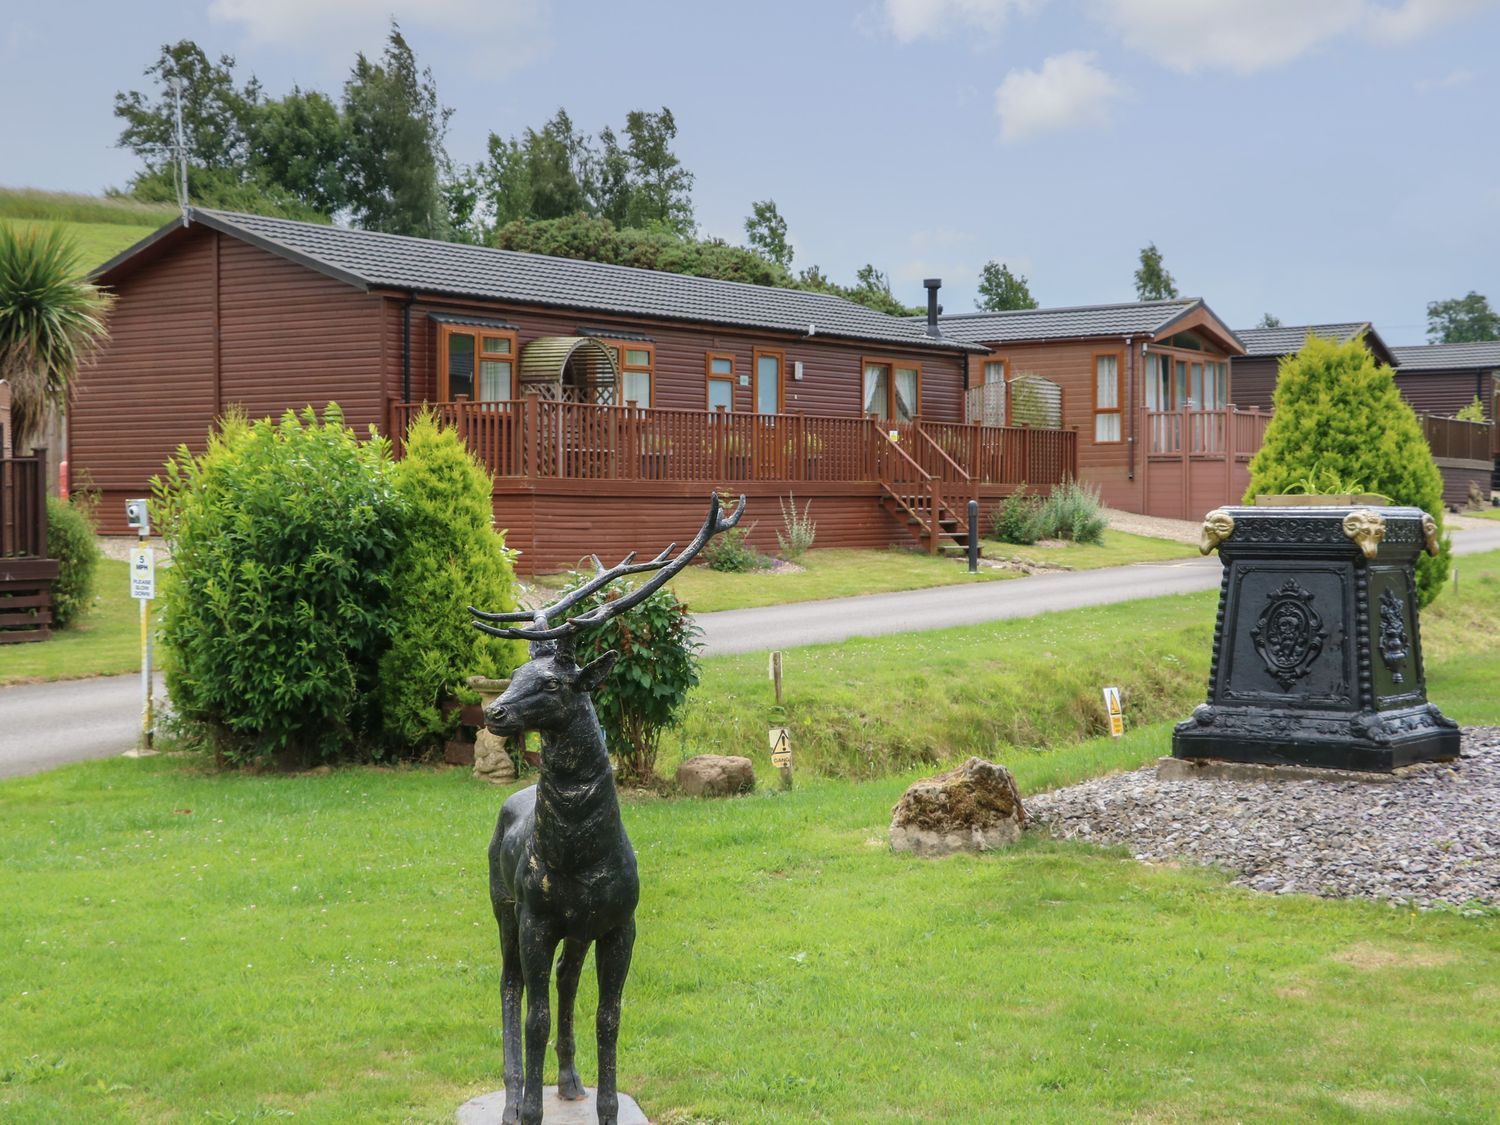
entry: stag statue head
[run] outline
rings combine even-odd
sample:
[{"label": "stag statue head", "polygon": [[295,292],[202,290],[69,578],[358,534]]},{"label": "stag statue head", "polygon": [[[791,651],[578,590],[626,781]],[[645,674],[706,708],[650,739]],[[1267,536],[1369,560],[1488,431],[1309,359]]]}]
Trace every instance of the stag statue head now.
[{"label": "stag statue head", "polygon": [[[606,568],[594,557],[595,575],[552,604],[537,610],[494,614],[469,606],[475,628],[498,637],[529,640],[530,660],[512,675],[510,688],[485,709],[486,728],[503,737],[533,730],[544,732],[561,729],[575,720],[577,707],[604,681],[619,655],[611,650],[580,668],[574,654],[577,637],[645,601],[696,557],[713,536],[736,525],[744,512],[745,498],[741,496],[730,514],[721,513],[718,495],[712,496],[707,520],[689,546],[674,558],[675,542],[648,562],[636,563],[634,551],[614,567]],[[655,572],[641,586],[554,626],[550,623],[618,578],[644,572]],[[491,623],[530,621],[530,627],[500,627]]]}]

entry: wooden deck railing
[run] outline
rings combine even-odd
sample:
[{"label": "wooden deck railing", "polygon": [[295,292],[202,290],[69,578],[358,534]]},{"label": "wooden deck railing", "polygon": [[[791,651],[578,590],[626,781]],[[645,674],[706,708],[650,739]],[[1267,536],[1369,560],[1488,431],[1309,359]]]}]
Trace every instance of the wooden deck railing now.
[{"label": "wooden deck railing", "polygon": [[506,402],[390,403],[390,424],[398,455],[409,423],[424,409],[430,409],[443,427],[455,429],[496,477],[576,480],[734,482],[878,482],[884,469],[892,469],[889,433],[895,431],[902,454],[929,478],[951,486],[946,492],[967,498],[981,484],[1050,486],[1077,475],[1077,435],[1073,431],[928,422],[889,423],[869,418],[660,409],[573,403],[531,396]]},{"label": "wooden deck railing", "polygon": [[1148,456],[1222,458],[1227,452],[1240,460],[1248,460],[1263,445],[1265,430],[1272,415],[1258,410],[1231,409],[1220,410],[1145,411],[1146,448]]},{"label": "wooden deck railing", "polygon": [[31,456],[0,458],[0,558],[47,558],[46,471],[46,450],[36,450]]},{"label": "wooden deck railing", "polygon": [[1496,426],[1490,422],[1473,422],[1428,414],[1422,416],[1424,434],[1434,458],[1486,462],[1493,462],[1496,455]]}]

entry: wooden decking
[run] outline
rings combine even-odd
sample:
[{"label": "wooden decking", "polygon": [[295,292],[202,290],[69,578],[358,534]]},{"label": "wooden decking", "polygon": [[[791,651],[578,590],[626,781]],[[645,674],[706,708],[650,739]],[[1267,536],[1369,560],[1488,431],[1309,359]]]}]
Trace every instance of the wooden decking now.
[{"label": "wooden decking", "polygon": [[46,640],[51,626],[51,586],[58,573],[58,562],[47,557],[46,450],[37,450],[32,456],[0,458],[0,644]]},{"label": "wooden decking", "polygon": [[1213,410],[1142,411],[1142,431],[1146,436],[1143,491],[1146,515],[1196,520],[1217,506],[1239,503],[1249,483],[1249,461],[1262,445],[1271,414],[1267,411],[1230,409]]},{"label": "wooden decking", "polygon": [[[511,543],[531,552],[528,570],[572,562],[587,549],[610,550],[615,543],[646,548],[680,535],[684,501],[697,506],[711,489],[742,491],[757,501],[754,519],[769,521],[760,535],[769,547],[778,511],[772,499],[790,496],[815,500],[823,545],[881,545],[906,534],[928,552],[967,544],[967,501],[989,508],[1023,484],[1041,493],[1077,474],[1077,436],[1073,431],[912,421],[895,423],[870,418],[649,409],[566,402],[530,396],[507,402],[390,403],[390,431],[398,442],[417,413],[430,408],[444,426],[456,430],[495,476],[497,522],[510,530]],[[591,547],[584,542],[591,531],[603,544]],[[577,534],[557,534],[558,520]]]}]

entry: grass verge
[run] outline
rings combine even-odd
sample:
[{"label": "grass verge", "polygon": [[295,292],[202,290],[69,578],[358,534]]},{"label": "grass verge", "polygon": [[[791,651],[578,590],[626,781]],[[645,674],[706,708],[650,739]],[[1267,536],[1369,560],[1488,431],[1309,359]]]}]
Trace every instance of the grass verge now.
[{"label": "grass verge", "polygon": [[[1019,578],[1017,571],[981,568],[977,574],[969,575],[965,562],[901,549],[873,550],[830,548],[810,551],[799,560],[802,572],[721,573],[704,566],[689,567],[673,580],[674,591],[696,612],[708,612]],[[1102,546],[1071,545],[1050,548],[1024,547],[985,540],[983,549],[987,557],[1019,558],[1030,563],[1084,569],[1187,557],[1193,550],[1178,543],[1107,530]],[[564,575],[544,575],[528,580],[546,591],[562,588]]]},{"label": "grass verge", "polygon": [[[1005,748],[1055,748],[1108,730],[1100,689],[1118,685],[1132,726],[1184,718],[1204,698],[1217,591],[1112,605],[955,629],[860,639],[790,650],[784,654],[786,718],[799,771],[840,777],[869,778]],[[682,728],[664,739],[662,767],[669,773],[684,753],[734,753],[763,761],[772,708],[764,653],[705,659],[701,687],[690,696]],[[1500,552],[1466,557],[1461,593],[1446,592],[1422,614],[1422,633],[1431,699],[1447,709],[1447,677],[1483,677],[1475,668],[1500,668]]]},{"label": "grass verge", "polygon": [[66,630],[56,632],[45,642],[0,646],[0,685],[121,674],[140,670],[139,604],[129,596],[128,565],[122,561],[100,559],[95,577],[93,602],[88,611]]}]

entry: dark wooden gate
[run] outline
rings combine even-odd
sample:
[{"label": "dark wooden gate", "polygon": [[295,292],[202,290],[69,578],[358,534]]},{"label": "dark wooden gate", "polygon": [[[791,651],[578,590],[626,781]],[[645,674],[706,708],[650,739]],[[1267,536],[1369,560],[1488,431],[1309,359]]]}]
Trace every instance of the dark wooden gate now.
[{"label": "dark wooden gate", "polygon": [[0,457],[0,644],[44,640],[49,634],[51,622],[51,587],[58,573],[58,562],[47,557],[46,452],[43,448],[25,457]]}]

